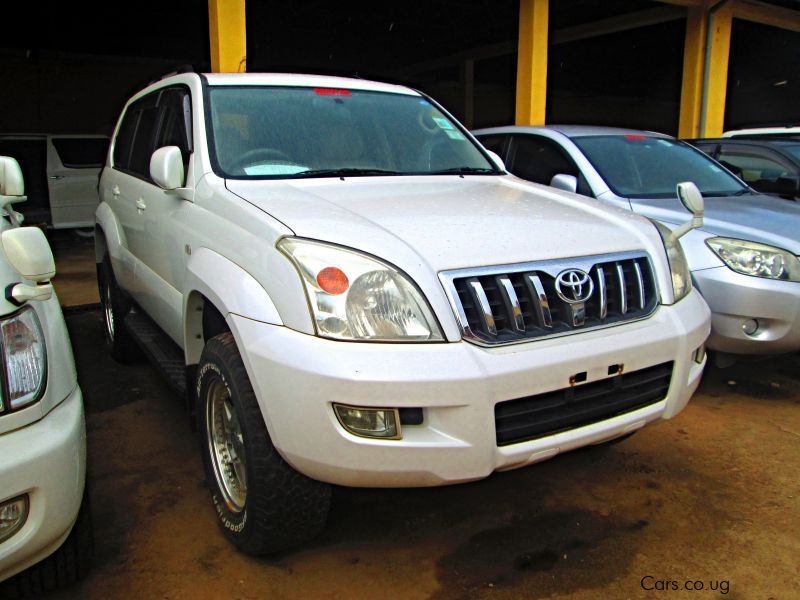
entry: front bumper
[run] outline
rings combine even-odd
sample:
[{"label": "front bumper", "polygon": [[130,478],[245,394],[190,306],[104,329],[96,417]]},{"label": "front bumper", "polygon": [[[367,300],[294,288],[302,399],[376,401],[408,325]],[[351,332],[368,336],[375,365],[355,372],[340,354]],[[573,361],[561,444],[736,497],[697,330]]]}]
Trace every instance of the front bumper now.
[{"label": "front bumper", "polygon": [[78,515],[85,483],[86,439],[82,394],[77,386],[70,395],[39,421],[16,430],[0,435],[0,502],[27,493],[30,502],[27,519],[20,530],[0,544],[0,582],[47,557],[61,545],[69,533]]},{"label": "front bumper", "polygon": [[[396,344],[335,342],[231,315],[229,319],[274,445],[291,466],[312,478],[340,485],[375,487],[433,486],[481,479],[495,471],[520,467],[584,445],[601,442],[635,430],[649,422],[674,416],[683,409],[699,382],[704,364],[693,361],[694,351],[703,344],[709,332],[709,309],[696,291],[677,304],[660,307],[649,319],[616,327],[530,343],[489,349],[466,343]],[[629,413],[536,440],[497,447],[493,406],[498,402],[565,388],[571,376],[586,371],[587,383],[607,378],[609,365],[624,363],[627,372],[674,360],[673,376],[666,399]],[[377,440],[352,436],[339,425],[332,409],[332,402],[369,407],[423,407],[424,424],[404,427],[402,440]]]},{"label": "front bumper", "polygon": [[[739,274],[724,266],[692,272],[693,282],[712,309],[712,331],[707,344],[710,349],[735,354],[776,354],[800,350],[800,283],[747,276]],[[744,332],[742,324],[752,320],[757,320],[758,328],[752,336]]]}]

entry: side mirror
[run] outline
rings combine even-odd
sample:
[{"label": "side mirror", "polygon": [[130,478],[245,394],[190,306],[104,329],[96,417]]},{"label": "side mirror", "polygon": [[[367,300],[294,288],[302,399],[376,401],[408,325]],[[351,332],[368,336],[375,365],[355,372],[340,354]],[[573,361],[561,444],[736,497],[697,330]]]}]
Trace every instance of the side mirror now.
[{"label": "side mirror", "polygon": [[551,180],[549,185],[557,189],[574,193],[577,193],[577,179],[575,176],[567,174],[555,174]]},{"label": "side mirror", "polygon": [[157,149],[153,154],[150,161],[150,176],[157,185],[163,189],[169,191],[176,190],[184,185],[184,171],[183,160],[180,149],[176,146],[167,146]]},{"label": "side mirror", "polygon": [[490,150],[486,150],[492,160],[497,168],[505,173],[506,169],[505,165],[501,157],[496,153]]},{"label": "side mirror", "polygon": [[691,220],[678,227],[672,231],[672,238],[676,240],[684,235],[693,229],[702,227],[704,219],[704,200],[700,191],[693,182],[682,182],[677,184],[677,195],[683,205],[693,216]]},{"label": "side mirror", "polygon": [[24,283],[13,283],[5,289],[5,296],[8,301],[18,306],[29,300],[48,300],[52,295],[53,289],[50,281],[56,272],[54,259],[51,249],[43,232],[38,227],[24,227],[5,230],[0,236],[0,244],[11,266],[26,280],[35,282],[35,286]]},{"label": "side mirror", "polygon": [[800,178],[789,176],[784,177],[779,177],[775,183],[775,193],[781,196],[792,198],[798,195],[800,191]]},{"label": "side mirror", "polygon": [[[24,182],[22,172],[18,163],[14,158],[5,156],[0,156],[0,196],[7,197],[15,197],[24,200]],[[15,202],[20,200],[11,200]]]}]

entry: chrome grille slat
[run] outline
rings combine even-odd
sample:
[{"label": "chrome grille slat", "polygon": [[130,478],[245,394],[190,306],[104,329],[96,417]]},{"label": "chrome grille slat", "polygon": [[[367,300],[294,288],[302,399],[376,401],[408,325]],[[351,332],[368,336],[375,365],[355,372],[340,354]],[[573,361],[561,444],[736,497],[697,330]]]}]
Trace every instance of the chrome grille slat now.
[{"label": "chrome grille slat", "polygon": [[599,315],[601,320],[606,318],[608,313],[607,294],[605,275],[604,267],[598,266],[596,271],[597,271],[598,286],[597,287],[599,295],[599,309],[600,313]]},{"label": "chrome grille slat", "polygon": [[525,329],[524,319],[522,313],[520,302],[513,285],[509,277],[504,275],[497,278],[498,283],[505,302],[507,303],[507,310],[511,313],[514,329],[520,333],[524,333]]},{"label": "chrome grille slat", "polygon": [[480,282],[477,280],[469,282],[475,302],[480,308],[482,312],[485,327],[489,334],[493,335],[497,335],[497,331],[493,314],[492,313],[489,301],[484,289]]},{"label": "chrome grille slat", "polygon": [[535,308],[539,326],[547,328],[552,328],[552,315],[550,310],[548,297],[546,295],[540,279],[536,274],[531,274],[526,276],[526,282],[528,282],[532,288],[533,303]]},{"label": "chrome grille slat", "polygon": [[[646,318],[656,310],[659,302],[654,270],[648,256],[641,251],[541,262],[445,271],[439,275],[458,319],[465,339],[478,345],[491,346],[518,343],[531,340],[571,334]],[[572,303],[572,296],[559,295],[555,285],[557,276],[570,268],[588,273],[596,289],[580,303]],[[576,305],[580,310],[580,319],[575,318]]]},{"label": "chrome grille slat", "polygon": [[619,288],[620,304],[620,312],[624,315],[628,313],[627,289],[623,267],[621,263],[616,263],[616,270]]},{"label": "chrome grille slat", "polygon": [[637,284],[638,292],[639,308],[644,309],[646,304],[645,293],[644,281],[642,271],[640,266],[638,262],[634,261],[634,268]]}]

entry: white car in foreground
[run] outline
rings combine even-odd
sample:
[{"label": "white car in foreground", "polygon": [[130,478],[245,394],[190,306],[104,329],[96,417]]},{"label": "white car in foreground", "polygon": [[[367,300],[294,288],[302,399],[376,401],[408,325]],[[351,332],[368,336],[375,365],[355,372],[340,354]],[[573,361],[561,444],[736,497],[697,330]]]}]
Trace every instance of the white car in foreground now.
[{"label": "white car in foreground", "polygon": [[86,466],[86,441],[82,395],[78,386],[72,352],[60,306],[49,281],[55,272],[52,254],[43,233],[38,228],[18,226],[20,218],[10,205],[25,199],[21,171],[15,159],[0,156],[0,206],[5,218],[0,219],[0,285],[4,291],[0,302],[0,596],[31,596],[71,584],[85,573],[92,557],[92,530],[85,484]]},{"label": "white car in foreground", "polygon": [[621,437],[681,411],[697,386],[705,361],[704,342],[709,332],[709,309],[692,287],[678,243],[644,219],[570,194],[529,184],[510,175],[437,103],[409,88],[355,79],[275,74],[183,74],[164,78],[132,97],[120,118],[101,180],[96,236],[98,268],[110,350],[117,359],[129,359],[140,347],[162,367],[197,415],[211,497],[226,535],[242,550],[256,554],[284,549],[316,535],[326,522],[331,485],[392,487],[454,484],[534,463],[572,449]]}]

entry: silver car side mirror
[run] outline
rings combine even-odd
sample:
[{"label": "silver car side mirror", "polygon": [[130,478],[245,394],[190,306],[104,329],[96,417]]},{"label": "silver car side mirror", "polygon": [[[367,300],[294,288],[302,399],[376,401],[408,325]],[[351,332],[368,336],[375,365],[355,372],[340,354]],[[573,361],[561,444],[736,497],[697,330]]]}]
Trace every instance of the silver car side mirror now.
[{"label": "silver car side mirror", "polygon": [[676,240],[692,230],[703,226],[704,216],[704,200],[700,191],[693,182],[682,182],[677,184],[677,195],[684,207],[694,215],[691,220],[678,227],[672,231],[672,238]]},{"label": "silver car side mirror", "polygon": [[552,177],[549,185],[554,188],[573,193],[577,193],[577,179],[575,176],[567,174],[557,174]]}]

